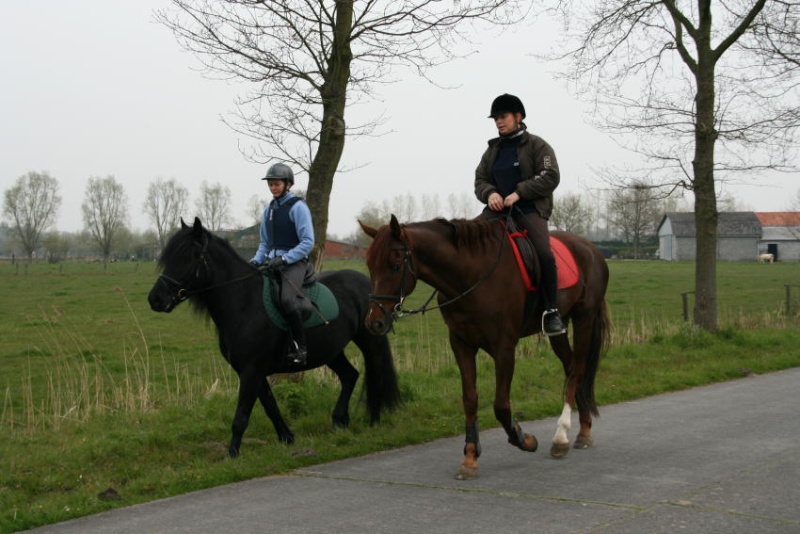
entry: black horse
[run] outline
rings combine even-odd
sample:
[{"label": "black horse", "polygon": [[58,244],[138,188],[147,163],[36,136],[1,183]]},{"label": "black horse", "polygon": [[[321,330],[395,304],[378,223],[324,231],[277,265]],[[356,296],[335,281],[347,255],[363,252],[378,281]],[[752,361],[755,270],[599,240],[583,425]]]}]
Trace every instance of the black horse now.
[{"label": "black horse", "polygon": [[[289,334],[276,326],[267,313],[262,297],[264,278],[258,270],[241,258],[228,242],[206,230],[197,217],[191,227],[181,220],[181,228],[171,237],[158,260],[162,272],[147,297],[153,311],[170,313],[182,300],[189,300],[198,311],[209,315],[217,327],[221,354],[237,373],[240,381],[237,407],[233,420],[229,455],[237,457],[255,401],[259,398],[282,443],[293,443],[294,435],[282,417],[267,380],[270,374],[299,371],[283,362]],[[370,334],[363,321],[368,309],[370,282],[366,275],[350,270],[320,272],[318,280],[330,289],[338,303],[339,312],[337,318],[307,329],[308,361],[305,370],[327,365],[339,378],[342,389],[332,414],[333,426],[346,427],[349,423],[349,404],[359,373],[347,359],[344,349],[352,341],[364,354],[366,375],[366,402],[371,424],[379,423],[381,410],[396,407],[400,398],[393,360],[387,336]]]}]

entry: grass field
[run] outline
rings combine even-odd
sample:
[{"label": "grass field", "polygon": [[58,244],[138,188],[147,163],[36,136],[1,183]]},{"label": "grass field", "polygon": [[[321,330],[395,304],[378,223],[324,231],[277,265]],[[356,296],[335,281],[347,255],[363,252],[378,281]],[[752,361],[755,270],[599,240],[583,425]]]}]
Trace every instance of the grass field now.
[{"label": "grass field", "polygon": [[[302,466],[462,433],[463,427],[458,372],[447,345],[446,330],[436,311],[402,320],[391,338],[405,404],[375,428],[369,427],[363,406],[353,402],[351,427],[345,431],[331,429],[329,417],[338,389],[331,373],[320,369],[305,374],[302,381],[283,380],[275,386],[277,400],[298,438],[295,446],[281,446],[263,412],[255,410],[239,460],[231,461],[225,455],[238,380],[219,355],[213,326],[183,305],[170,315],[151,313],[145,298],[157,275],[153,263],[0,265],[3,305],[0,309],[0,427],[5,438],[0,446],[0,534],[233,481],[283,472]],[[694,263],[612,261],[608,300],[614,326],[614,343],[598,375],[597,396],[601,405],[687,387],[800,365],[800,338],[797,313],[800,306],[800,264],[719,263],[718,275],[721,331],[714,337],[683,322],[682,293],[693,291]],[[521,420],[549,416],[559,412],[562,379],[560,367],[545,341],[537,337],[520,342],[512,402]],[[492,413],[493,373],[489,357],[480,355],[481,428],[496,427]],[[327,261],[326,268],[354,268],[364,271],[363,263]],[[422,285],[407,306],[421,305],[431,292]],[[792,288],[791,313],[786,314],[787,284]],[[361,357],[353,349],[350,360],[361,369]],[[596,440],[602,441],[602,419],[595,425]],[[454,469],[460,459],[460,451],[453,451],[452,461]]]}]

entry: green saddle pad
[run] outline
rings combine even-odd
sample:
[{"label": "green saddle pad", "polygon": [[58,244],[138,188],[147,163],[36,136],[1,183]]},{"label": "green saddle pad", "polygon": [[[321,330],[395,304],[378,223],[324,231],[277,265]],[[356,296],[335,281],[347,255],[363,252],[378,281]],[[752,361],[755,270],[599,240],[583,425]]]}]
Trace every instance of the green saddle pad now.
[{"label": "green saddle pad", "polygon": [[[338,317],[339,309],[335,296],[329,288],[321,283],[316,282],[310,286],[303,288],[304,293],[313,303],[310,316],[304,322],[304,328],[308,328],[328,322]],[[263,302],[269,317],[276,326],[283,330],[288,330],[289,325],[275,300],[272,289],[272,280],[265,275],[263,289]]]}]

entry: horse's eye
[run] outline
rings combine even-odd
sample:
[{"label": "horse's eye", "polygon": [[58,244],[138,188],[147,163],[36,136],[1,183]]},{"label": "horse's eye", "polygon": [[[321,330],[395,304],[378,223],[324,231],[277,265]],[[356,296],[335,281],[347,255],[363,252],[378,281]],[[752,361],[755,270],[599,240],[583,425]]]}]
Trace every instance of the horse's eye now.
[{"label": "horse's eye", "polygon": [[399,271],[401,268],[401,264],[390,264],[390,269],[395,272]]}]

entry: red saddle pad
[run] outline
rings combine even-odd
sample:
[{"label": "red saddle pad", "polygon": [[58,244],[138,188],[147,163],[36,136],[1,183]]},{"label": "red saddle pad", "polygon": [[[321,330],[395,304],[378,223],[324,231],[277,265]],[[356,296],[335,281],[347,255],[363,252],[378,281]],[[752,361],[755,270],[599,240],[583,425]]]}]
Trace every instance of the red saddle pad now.
[{"label": "red saddle pad", "polygon": [[[573,255],[563,242],[556,238],[551,236],[550,238],[551,248],[556,261],[557,275],[557,287],[560,289],[571,287],[577,284],[579,277],[578,272],[578,268]],[[536,291],[537,287],[533,283],[530,277],[512,234],[508,234],[509,240],[512,246],[517,263],[519,269],[525,285],[529,291]]]}]

